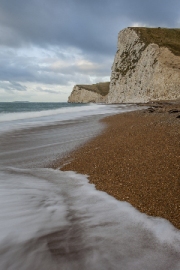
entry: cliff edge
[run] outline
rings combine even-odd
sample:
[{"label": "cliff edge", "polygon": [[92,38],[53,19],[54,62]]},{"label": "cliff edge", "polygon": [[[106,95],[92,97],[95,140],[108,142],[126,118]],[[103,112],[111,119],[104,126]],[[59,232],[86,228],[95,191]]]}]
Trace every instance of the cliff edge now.
[{"label": "cliff edge", "polygon": [[170,100],[180,98],[180,29],[150,28],[137,27],[134,28],[130,27],[119,32],[118,39],[118,49],[115,56],[111,74],[110,87],[107,103],[124,103],[147,102],[151,100]]},{"label": "cliff edge", "polygon": [[75,85],[71,94],[68,99],[68,102],[73,103],[106,103],[107,101],[107,96],[109,92],[109,82],[103,82],[105,83],[100,83],[89,85]]}]

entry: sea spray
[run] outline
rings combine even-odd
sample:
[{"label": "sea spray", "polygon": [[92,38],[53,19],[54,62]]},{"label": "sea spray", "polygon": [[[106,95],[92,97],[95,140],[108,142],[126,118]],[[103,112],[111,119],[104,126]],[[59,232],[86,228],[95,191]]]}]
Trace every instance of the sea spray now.
[{"label": "sea spray", "polygon": [[139,212],[128,203],[118,201],[105,193],[95,189],[94,185],[90,184],[85,176],[77,174],[73,172],[63,172],[56,170],[49,169],[21,170],[10,168],[5,173],[9,178],[0,186],[1,200],[0,220],[4,220],[0,228],[0,267],[2,270],[9,269],[43,269],[75,269],[101,269],[142,270],[146,269],[151,270],[169,269],[178,270],[180,266],[180,233],[166,220],[159,218],[151,218]]}]

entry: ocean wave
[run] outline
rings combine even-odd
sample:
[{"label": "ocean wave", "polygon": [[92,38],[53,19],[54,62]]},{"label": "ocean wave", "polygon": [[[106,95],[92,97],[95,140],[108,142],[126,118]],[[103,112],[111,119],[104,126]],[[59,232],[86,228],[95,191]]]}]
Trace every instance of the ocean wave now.
[{"label": "ocean wave", "polygon": [[41,169],[25,170],[13,168],[8,168],[3,173],[0,185],[0,201],[1,205],[0,214],[0,269],[4,270],[11,269],[17,270],[42,269],[46,270],[51,269],[63,269],[76,270],[80,269],[95,270],[103,269],[126,270],[141,270],[145,269],[152,270],[156,269],[161,270],[169,269],[178,270],[180,266],[179,254],[180,248],[180,236],[179,231],[172,226],[167,220],[160,218],[153,218],[141,213],[128,203],[119,201],[102,191],[97,191],[93,185],[88,183],[88,179],[84,176],[73,172],[63,172],[58,170],[46,169]]},{"label": "ocean wave", "polygon": [[40,127],[49,125],[50,126],[63,123],[65,121],[73,121],[81,118],[93,116],[107,115],[119,113],[128,111],[137,110],[137,106],[131,105],[115,105],[93,104],[86,105],[66,107],[63,107],[59,109],[39,111],[27,112],[3,113],[0,114],[0,134],[11,131],[16,130],[20,130],[35,127]]},{"label": "ocean wave", "polygon": [[76,107],[63,107],[59,109],[47,110],[38,111],[24,112],[3,113],[0,114],[0,122],[11,121],[13,121],[23,119],[27,119],[43,117],[49,116],[66,114],[75,113],[82,113],[83,115],[83,111],[86,114],[88,112],[102,108],[107,107],[107,105],[89,104],[88,105]]}]

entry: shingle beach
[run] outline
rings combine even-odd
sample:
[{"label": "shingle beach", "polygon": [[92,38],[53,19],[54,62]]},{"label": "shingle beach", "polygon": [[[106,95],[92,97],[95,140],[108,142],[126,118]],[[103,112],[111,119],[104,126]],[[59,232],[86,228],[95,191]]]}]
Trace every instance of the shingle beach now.
[{"label": "shingle beach", "polygon": [[88,142],[61,161],[61,170],[66,171],[75,171],[79,173],[88,175],[90,183],[95,184],[96,188],[106,192],[119,200],[129,202],[140,211],[151,216],[162,217],[170,221],[176,228],[180,229],[180,102],[174,103],[167,103],[159,102],[150,106],[150,108],[139,111],[124,113],[108,117],[102,120],[107,125],[102,133]]}]

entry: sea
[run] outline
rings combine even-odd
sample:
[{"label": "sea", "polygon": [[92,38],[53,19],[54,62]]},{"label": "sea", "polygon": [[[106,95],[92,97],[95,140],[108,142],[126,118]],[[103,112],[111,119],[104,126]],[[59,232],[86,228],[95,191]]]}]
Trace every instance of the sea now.
[{"label": "sea", "polygon": [[62,158],[104,130],[106,126],[100,120],[106,116],[141,109],[137,106],[129,104],[115,105],[93,104],[47,103],[15,102],[0,102],[0,270],[107,270],[180,270],[180,232],[168,221],[164,219],[151,217],[139,212],[127,202],[122,202],[101,191],[96,190],[95,185],[88,183],[88,175],[81,175],[71,171],[67,172],[52,168],[51,164]]}]

